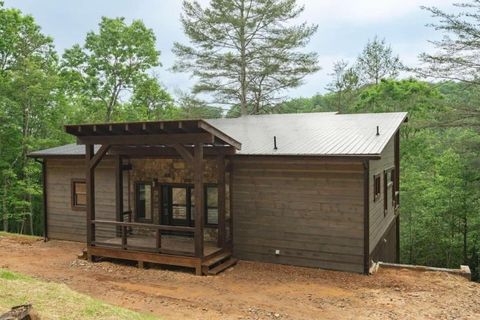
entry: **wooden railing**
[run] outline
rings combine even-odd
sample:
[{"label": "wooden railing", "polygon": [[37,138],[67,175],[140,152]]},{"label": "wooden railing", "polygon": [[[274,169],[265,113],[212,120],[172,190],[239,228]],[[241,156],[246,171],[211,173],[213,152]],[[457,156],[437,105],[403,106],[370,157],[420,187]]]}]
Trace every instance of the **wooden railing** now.
[{"label": "wooden railing", "polygon": [[[187,252],[162,248],[161,240],[162,232],[175,232],[190,233],[194,234],[196,228],[192,227],[181,226],[159,225],[146,223],[128,222],[124,222],[105,220],[92,220],[91,223],[96,226],[97,224],[114,226],[121,229],[121,244],[95,241],[91,243],[92,245],[104,247],[111,247],[120,248],[124,250],[130,250],[152,252],[175,255],[190,256],[195,256],[194,252]],[[145,229],[155,231],[155,248],[144,247],[132,246],[128,244],[129,229],[130,230],[134,228]]]}]

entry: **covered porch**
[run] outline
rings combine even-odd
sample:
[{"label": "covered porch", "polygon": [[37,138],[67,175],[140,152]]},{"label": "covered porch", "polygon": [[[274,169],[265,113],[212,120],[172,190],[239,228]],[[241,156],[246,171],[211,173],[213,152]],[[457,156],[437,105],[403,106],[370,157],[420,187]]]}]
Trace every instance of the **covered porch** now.
[{"label": "covered porch", "polygon": [[[73,195],[85,203],[87,234],[87,256],[91,260],[99,256],[138,261],[140,266],[145,262],[194,268],[197,275],[213,273],[235,262],[231,259],[232,239],[232,213],[230,209],[230,169],[228,157],[241,148],[241,144],[203,120],[167,121],[74,125],[66,125],[66,131],[77,137],[77,143],[85,145],[85,175],[84,194]],[[115,175],[111,177],[96,177],[96,167],[105,159],[115,164]],[[96,184],[96,180],[114,180],[115,189]],[[115,213],[105,210],[105,197],[114,203]],[[96,199],[101,199],[96,205]]]}]

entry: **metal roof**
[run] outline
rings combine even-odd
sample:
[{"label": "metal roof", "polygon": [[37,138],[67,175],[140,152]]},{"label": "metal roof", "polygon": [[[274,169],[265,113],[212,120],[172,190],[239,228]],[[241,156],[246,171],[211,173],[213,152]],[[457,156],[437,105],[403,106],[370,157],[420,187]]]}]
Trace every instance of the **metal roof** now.
[{"label": "metal roof", "polygon": [[[390,113],[340,114],[329,112],[317,113],[256,115],[233,118],[212,119],[204,120],[210,125],[241,143],[243,149],[236,154],[245,155],[297,155],[320,156],[378,156],[407,117],[407,113],[403,112]],[[71,144],[64,146],[33,152],[29,155],[33,157],[52,156],[68,156],[83,155],[85,151],[84,146]],[[277,149],[274,149],[274,137],[276,137]],[[377,135],[377,125],[379,129],[379,135]]]}]

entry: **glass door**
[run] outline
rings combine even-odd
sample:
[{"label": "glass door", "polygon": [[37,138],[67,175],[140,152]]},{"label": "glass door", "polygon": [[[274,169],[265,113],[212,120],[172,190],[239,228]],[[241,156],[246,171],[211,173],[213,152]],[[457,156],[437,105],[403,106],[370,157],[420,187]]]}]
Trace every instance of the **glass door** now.
[{"label": "glass door", "polygon": [[193,192],[193,187],[189,185],[182,186],[178,185],[164,185],[162,188],[162,224],[181,226],[194,226],[194,210],[195,202]]}]

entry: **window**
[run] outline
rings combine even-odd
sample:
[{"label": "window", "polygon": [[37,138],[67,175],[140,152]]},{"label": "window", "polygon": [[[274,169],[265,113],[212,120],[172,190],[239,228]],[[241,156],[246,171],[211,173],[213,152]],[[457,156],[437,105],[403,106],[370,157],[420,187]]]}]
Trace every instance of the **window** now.
[{"label": "window", "polygon": [[208,225],[217,225],[218,223],[218,188],[215,186],[207,186],[205,189],[206,193],[205,198],[205,202],[206,223]]},{"label": "window", "polygon": [[385,170],[384,173],[384,216],[386,216],[388,212],[388,187],[390,186],[388,180],[389,182],[389,174],[392,172],[389,170]]},{"label": "window", "polygon": [[374,175],[374,180],[373,178],[374,186],[374,193],[373,191],[374,197],[374,202],[375,202],[380,198],[381,194],[381,185],[380,174],[376,174],[378,175]]},{"label": "window", "polygon": [[391,175],[392,191],[392,205],[395,209],[396,203],[396,183],[395,185],[396,173],[395,169],[394,167],[391,171]]},{"label": "window", "polygon": [[142,182],[137,182],[135,185],[135,216],[137,221],[152,221],[152,186],[150,183]]},{"label": "window", "polygon": [[72,191],[72,209],[80,210],[84,210],[86,207],[86,185],[85,180],[81,179],[73,179],[72,182],[71,193]]}]

